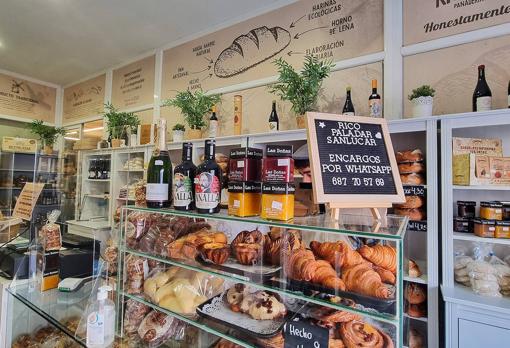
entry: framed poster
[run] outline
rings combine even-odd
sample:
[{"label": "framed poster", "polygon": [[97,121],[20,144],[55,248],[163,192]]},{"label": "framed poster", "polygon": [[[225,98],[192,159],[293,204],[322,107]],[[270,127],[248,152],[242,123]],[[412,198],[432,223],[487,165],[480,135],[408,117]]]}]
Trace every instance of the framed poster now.
[{"label": "framed poster", "polygon": [[64,124],[83,119],[89,117],[98,115],[103,111],[105,95],[105,90],[106,74],[103,74],[96,77],[69,87],[64,89],[63,116],[63,122]]},{"label": "framed poster", "polygon": [[117,108],[121,110],[152,104],[154,103],[154,90],[155,68],[155,55],[140,60],[113,71],[112,88],[112,104]]}]

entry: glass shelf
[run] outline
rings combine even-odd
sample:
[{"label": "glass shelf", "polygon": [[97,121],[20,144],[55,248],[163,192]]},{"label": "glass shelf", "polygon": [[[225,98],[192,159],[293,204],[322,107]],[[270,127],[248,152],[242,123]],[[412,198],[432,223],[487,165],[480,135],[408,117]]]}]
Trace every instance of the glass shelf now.
[{"label": "glass shelf", "polygon": [[210,266],[196,262],[188,261],[189,262],[171,260],[150,254],[122,247],[121,252],[134,255],[166,264],[175,266],[198,272],[205,273],[221,278],[225,280],[240,283],[263,290],[271,291],[287,297],[291,297],[300,300],[326,307],[355,313],[383,322],[395,324],[399,319],[397,310],[395,314],[391,313],[383,313],[371,308],[367,308],[357,304],[356,307],[350,307],[336,301],[339,297],[331,296],[328,298],[314,297],[306,296],[303,292],[290,290],[284,281],[278,279],[262,282],[258,280],[253,280],[248,277],[214,268]]},{"label": "glass shelf", "polygon": [[297,217],[288,221],[271,221],[262,219],[258,217],[239,217],[227,215],[225,209],[217,214],[206,215],[193,212],[187,212],[170,209],[155,209],[126,205],[122,210],[134,210],[185,217],[237,222],[279,227],[287,229],[296,229],[306,231],[339,233],[344,235],[361,237],[374,238],[385,240],[403,240],[406,230],[408,218],[403,216],[389,215],[380,220],[375,219],[370,216],[345,214],[341,214],[339,221],[332,220],[329,215],[325,214],[315,216],[303,217]]},{"label": "glass shelf", "polygon": [[212,323],[208,320],[198,316],[190,317],[179,314],[168,310],[145,300],[142,297],[122,292],[121,295],[128,299],[130,299],[144,304],[155,310],[159,311],[169,316],[174,317],[203,331],[228,340],[243,347],[250,348],[256,348],[258,345],[251,344],[242,339],[233,336],[229,333],[233,330],[218,323]]},{"label": "glass shelf", "polygon": [[64,333],[80,346],[86,347],[85,338],[77,336],[76,332],[72,331],[65,325],[66,321],[72,318],[80,318],[85,312],[91,289],[86,286],[76,292],[68,293],[61,292],[57,289],[49,290],[42,292],[27,281],[20,281],[17,285],[9,287],[7,290],[14,298],[20,301],[26,306]]}]

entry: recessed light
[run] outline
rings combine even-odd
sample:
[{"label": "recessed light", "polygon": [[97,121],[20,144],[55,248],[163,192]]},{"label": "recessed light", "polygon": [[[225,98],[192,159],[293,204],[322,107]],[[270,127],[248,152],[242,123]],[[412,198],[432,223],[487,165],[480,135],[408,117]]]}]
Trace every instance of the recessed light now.
[{"label": "recessed light", "polygon": [[4,46],[2,41],[0,41],[0,48],[4,48],[2,47]]}]

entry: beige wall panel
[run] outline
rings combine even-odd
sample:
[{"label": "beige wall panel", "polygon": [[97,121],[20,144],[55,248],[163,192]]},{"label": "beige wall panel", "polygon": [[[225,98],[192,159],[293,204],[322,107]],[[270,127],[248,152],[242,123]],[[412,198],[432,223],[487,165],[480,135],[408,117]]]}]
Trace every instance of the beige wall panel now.
[{"label": "beige wall panel", "polygon": [[153,55],[120,68],[113,71],[112,94],[112,102],[114,106],[122,110],[123,109],[138,107],[146,105],[153,104],[154,100],[155,59],[155,56]]},{"label": "beige wall panel", "polygon": [[103,74],[96,77],[69,87],[64,89],[63,116],[63,120],[64,124],[100,114],[103,110],[105,94],[105,86],[106,74]]}]

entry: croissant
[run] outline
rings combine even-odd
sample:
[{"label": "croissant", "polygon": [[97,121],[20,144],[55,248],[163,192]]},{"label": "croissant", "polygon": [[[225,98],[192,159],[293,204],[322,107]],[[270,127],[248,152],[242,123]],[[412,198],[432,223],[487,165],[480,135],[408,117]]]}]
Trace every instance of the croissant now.
[{"label": "croissant", "polygon": [[388,270],[384,268],[374,265],[373,268],[379,275],[380,276],[382,281],[385,283],[394,285],[396,282],[396,278],[395,274]]},{"label": "croissant", "polygon": [[326,242],[322,243],[315,241],[310,242],[310,247],[314,253],[318,257],[327,261],[335,268],[349,267],[365,262],[365,261],[362,257],[357,251],[352,249],[348,244],[342,241],[332,242]]},{"label": "croissant", "polygon": [[372,247],[364,245],[359,250],[359,252],[363,257],[377,266],[381,267],[390,271],[396,274],[396,266],[397,262],[396,257],[396,251],[394,247],[387,245],[381,245],[379,244]]},{"label": "croissant", "polygon": [[345,290],[345,283],[337,274],[333,268],[327,261],[321,260],[315,260],[314,254],[310,250],[300,249],[291,254],[285,265],[286,272],[289,277],[296,280],[311,282],[326,287],[341,291]]},{"label": "croissant", "polygon": [[347,289],[350,291],[356,292],[365,295],[380,298],[390,298],[390,293],[389,288],[384,285],[378,273],[372,269],[371,265],[367,263],[362,263],[355,266],[348,268],[343,272],[342,277]]}]

